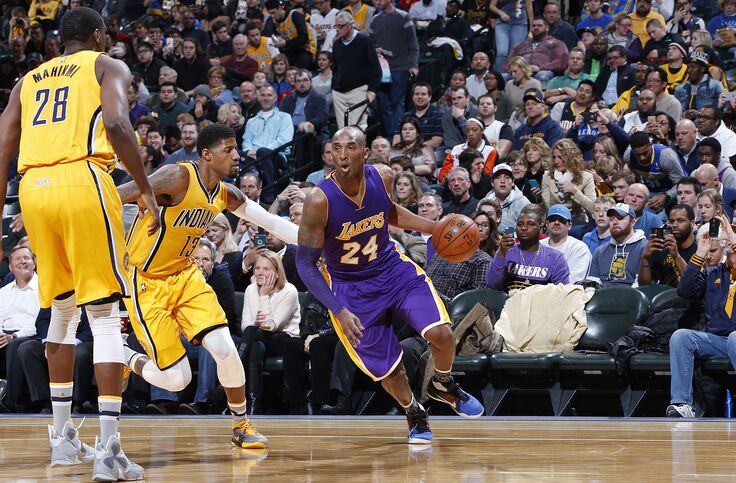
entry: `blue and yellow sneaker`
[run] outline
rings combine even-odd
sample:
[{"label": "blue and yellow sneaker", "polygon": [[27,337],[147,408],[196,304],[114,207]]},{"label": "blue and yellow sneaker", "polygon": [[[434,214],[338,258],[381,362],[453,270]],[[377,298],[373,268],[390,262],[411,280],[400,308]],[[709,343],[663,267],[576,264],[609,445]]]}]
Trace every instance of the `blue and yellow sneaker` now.
[{"label": "blue and yellow sneaker", "polygon": [[484,408],[480,402],[473,396],[464,391],[451,376],[448,382],[440,382],[435,376],[429,382],[427,390],[429,396],[433,399],[447,404],[459,415],[468,418],[476,418],[482,416],[484,412]]},{"label": "blue and yellow sneaker", "polygon": [[432,433],[428,423],[428,416],[426,411],[421,404],[417,403],[415,407],[406,411],[407,420],[410,430],[408,437],[408,444],[431,444],[432,440]]},{"label": "blue and yellow sneaker", "polygon": [[234,446],[246,449],[262,449],[267,447],[268,442],[266,438],[258,432],[257,428],[247,419],[237,424],[233,423],[233,431],[232,444]]}]

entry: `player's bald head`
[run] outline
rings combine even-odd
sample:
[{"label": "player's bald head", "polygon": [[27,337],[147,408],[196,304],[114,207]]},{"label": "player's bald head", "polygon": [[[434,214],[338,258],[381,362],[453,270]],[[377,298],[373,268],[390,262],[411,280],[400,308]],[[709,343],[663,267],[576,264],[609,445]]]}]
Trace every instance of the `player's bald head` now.
[{"label": "player's bald head", "polygon": [[357,127],[353,126],[347,126],[337,131],[334,135],[332,139],[333,143],[342,141],[343,142],[354,142],[362,148],[366,148],[366,140],[365,135],[362,130]]}]

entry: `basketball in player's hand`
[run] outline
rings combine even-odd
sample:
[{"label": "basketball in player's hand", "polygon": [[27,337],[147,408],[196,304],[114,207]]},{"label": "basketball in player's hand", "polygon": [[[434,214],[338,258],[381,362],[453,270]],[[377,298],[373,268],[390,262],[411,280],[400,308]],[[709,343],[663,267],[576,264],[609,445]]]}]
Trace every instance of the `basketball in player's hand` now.
[{"label": "basketball in player's hand", "polygon": [[436,252],[439,255],[444,259],[451,262],[462,262],[467,260],[473,256],[479,247],[479,229],[473,220],[466,216],[459,214],[452,214],[447,216],[438,222],[435,227],[432,234],[432,242]]}]

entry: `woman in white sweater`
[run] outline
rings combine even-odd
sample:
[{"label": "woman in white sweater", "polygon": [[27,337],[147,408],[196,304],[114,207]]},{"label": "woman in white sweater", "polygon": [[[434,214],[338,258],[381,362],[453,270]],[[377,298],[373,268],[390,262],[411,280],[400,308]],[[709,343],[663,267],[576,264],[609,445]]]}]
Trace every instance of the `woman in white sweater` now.
[{"label": "woman in white sweater", "polygon": [[257,255],[253,270],[254,274],[251,283],[246,289],[242,317],[242,336],[240,352],[247,374],[247,386],[249,399],[248,414],[260,414],[262,409],[263,363],[266,357],[275,356],[283,356],[284,364],[284,377],[283,400],[294,406],[302,407],[306,401],[294,400],[298,398],[303,399],[303,395],[292,394],[290,388],[298,386],[291,383],[291,378],[304,378],[303,353],[285,350],[290,337],[299,337],[300,309],[297,289],[287,281],[281,260],[274,252],[266,250]]}]

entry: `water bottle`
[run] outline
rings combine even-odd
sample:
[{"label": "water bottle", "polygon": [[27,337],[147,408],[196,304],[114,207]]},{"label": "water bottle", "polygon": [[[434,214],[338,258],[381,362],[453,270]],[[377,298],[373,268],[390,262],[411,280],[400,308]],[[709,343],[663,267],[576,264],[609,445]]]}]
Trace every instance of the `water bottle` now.
[{"label": "water bottle", "polygon": [[723,415],[727,418],[732,418],[732,414],[733,406],[730,390],[726,389],[725,404],[725,415]]}]

